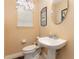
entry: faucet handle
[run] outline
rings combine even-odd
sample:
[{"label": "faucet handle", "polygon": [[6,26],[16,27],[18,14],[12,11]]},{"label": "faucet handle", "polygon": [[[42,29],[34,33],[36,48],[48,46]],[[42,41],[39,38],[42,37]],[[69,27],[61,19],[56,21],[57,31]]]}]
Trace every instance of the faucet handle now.
[{"label": "faucet handle", "polygon": [[58,39],[58,36],[57,35],[53,35],[54,40],[55,39]]},{"label": "faucet handle", "polygon": [[58,36],[56,35],[49,35],[50,38],[58,39]]}]

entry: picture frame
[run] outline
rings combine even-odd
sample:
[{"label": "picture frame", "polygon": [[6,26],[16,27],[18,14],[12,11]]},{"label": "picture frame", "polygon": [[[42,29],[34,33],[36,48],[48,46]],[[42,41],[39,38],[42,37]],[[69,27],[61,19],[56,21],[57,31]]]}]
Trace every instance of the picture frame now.
[{"label": "picture frame", "polygon": [[41,9],[41,26],[45,27],[46,25],[47,27],[47,7],[45,7]]},{"label": "picture frame", "polygon": [[64,8],[66,9],[61,10],[61,21],[63,21],[66,16],[68,9],[69,8]]}]

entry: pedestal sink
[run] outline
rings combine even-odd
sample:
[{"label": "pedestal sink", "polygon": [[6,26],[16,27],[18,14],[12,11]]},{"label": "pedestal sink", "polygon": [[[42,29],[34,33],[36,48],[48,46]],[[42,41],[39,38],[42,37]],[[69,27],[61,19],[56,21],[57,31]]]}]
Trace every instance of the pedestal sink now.
[{"label": "pedestal sink", "polygon": [[59,49],[60,49],[66,45],[67,40],[61,39],[60,38],[56,39],[48,37],[39,37],[38,40],[38,44],[40,47],[44,47],[48,48],[48,52],[47,59],[56,59],[56,50]]}]

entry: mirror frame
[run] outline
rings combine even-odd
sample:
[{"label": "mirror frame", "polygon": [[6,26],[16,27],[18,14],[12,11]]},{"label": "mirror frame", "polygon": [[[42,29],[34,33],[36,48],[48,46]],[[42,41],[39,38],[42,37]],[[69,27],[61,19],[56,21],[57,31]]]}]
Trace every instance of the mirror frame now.
[{"label": "mirror frame", "polygon": [[[61,22],[57,23],[55,22],[56,25],[58,25],[64,22],[64,21],[67,16],[69,8],[69,0],[67,0],[67,8],[66,8],[62,10],[61,11]],[[64,11],[67,11],[65,14],[64,13]],[[65,16],[63,16],[64,14]]]}]

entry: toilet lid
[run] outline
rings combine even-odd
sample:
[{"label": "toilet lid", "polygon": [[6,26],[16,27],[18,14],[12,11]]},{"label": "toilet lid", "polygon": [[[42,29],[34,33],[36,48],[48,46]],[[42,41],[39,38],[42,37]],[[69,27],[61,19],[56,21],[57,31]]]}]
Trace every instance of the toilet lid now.
[{"label": "toilet lid", "polygon": [[29,51],[34,50],[38,47],[35,45],[29,45],[31,46],[27,46],[23,48],[23,51]]}]

